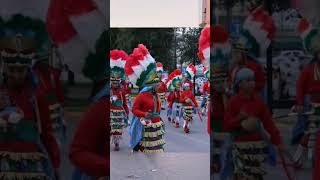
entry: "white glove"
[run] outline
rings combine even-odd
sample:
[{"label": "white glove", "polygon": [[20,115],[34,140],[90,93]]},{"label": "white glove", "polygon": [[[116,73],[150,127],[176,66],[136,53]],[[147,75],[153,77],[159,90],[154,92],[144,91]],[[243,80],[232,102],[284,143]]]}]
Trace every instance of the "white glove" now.
[{"label": "white glove", "polygon": [[13,112],[15,113],[12,113],[9,115],[8,122],[12,124],[17,124],[23,117],[23,115],[19,113]]},{"label": "white glove", "polygon": [[141,124],[145,126],[146,125],[150,124],[150,121],[145,121],[147,120],[143,119],[139,121],[141,122]]}]

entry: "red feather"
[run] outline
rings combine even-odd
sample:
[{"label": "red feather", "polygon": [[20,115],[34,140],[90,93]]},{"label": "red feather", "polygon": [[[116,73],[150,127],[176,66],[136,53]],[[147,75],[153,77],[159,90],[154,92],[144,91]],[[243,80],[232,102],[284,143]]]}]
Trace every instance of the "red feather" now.
[{"label": "red feather", "polygon": [[197,53],[198,57],[202,60],[205,60],[205,58],[202,51],[200,51]]},{"label": "red feather", "polygon": [[225,28],[221,25],[214,25],[212,29],[212,33],[213,35],[212,40],[213,44],[216,43],[224,43],[228,41],[229,37],[228,33]]},{"label": "red feather", "polygon": [[158,62],[156,64],[157,67],[163,67],[162,63]]},{"label": "red feather", "polygon": [[113,50],[111,51],[110,52],[110,59],[116,60],[120,59],[125,60],[127,60],[129,56],[128,56],[126,52],[122,50]]},{"label": "red feather", "polygon": [[140,65],[139,60],[143,60],[146,55],[150,53],[149,52],[147,48],[142,44],[139,44],[137,48],[134,49],[132,54],[129,57],[126,63],[125,67],[125,71],[127,75],[134,73],[132,67],[139,65]]},{"label": "red feather", "polygon": [[194,73],[195,75],[196,73],[196,68],[193,64],[189,64],[191,65],[188,65],[188,69],[189,67]]},{"label": "red feather", "polygon": [[304,31],[310,27],[310,23],[307,19],[303,18],[304,19],[301,19],[298,25],[298,31],[300,34],[304,32]]},{"label": "red feather", "polygon": [[199,39],[199,51],[201,51],[209,47],[210,47],[210,26],[206,26],[202,31]]}]

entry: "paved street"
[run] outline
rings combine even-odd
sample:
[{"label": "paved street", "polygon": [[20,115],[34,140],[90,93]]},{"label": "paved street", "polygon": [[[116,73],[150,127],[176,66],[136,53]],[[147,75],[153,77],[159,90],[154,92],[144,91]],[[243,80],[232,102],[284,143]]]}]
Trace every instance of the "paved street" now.
[{"label": "paved street", "polygon": [[209,179],[209,168],[210,154],[209,156],[210,149],[209,136],[206,131],[207,125],[207,118],[203,116],[204,122],[200,122],[199,118],[194,114],[195,118],[191,127],[190,134],[184,134],[182,127],[176,129],[173,124],[168,122],[166,118],[166,113],[163,111],[161,115],[164,119],[166,124],[166,131],[165,138],[166,142],[165,149],[165,153],[143,154],[145,153],[132,153],[129,147],[129,139],[128,128],[127,128],[122,140],[120,152],[113,151],[113,147],[111,146],[110,154],[111,158],[111,180],[118,180],[133,179],[148,180],[204,180]]}]

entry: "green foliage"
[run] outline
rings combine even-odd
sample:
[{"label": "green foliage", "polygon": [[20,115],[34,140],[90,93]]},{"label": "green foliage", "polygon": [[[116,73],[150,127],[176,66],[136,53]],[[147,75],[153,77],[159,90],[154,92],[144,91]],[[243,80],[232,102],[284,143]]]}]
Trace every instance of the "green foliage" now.
[{"label": "green foliage", "polygon": [[115,28],[111,30],[110,41],[110,45],[111,49],[120,49],[125,51],[129,55],[132,53],[133,49],[137,47],[138,44],[144,44],[148,49],[150,53],[155,59],[158,63],[159,62],[163,63],[165,70],[173,71],[176,66],[176,61],[174,57],[174,53],[173,49],[174,43],[174,28],[125,28],[119,29]]},{"label": "green foliage", "polygon": [[[164,66],[164,70],[171,72],[176,69],[177,59],[181,57],[184,60],[192,61],[195,60],[199,62],[197,55],[198,45],[198,39],[200,35],[201,29],[197,28],[120,28],[112,28],[110,34],[110,45],[111,49],[120,49],[126,51],[130,55],[135,47],[136,48],[139,43],[144,44],[148,49],[151,54],[157,62],[161,62]],[[185,33],[181,35],[181,31],[184,31]],[[176,57],[175,51],[178,53]]]},{"label": "green foliage", "polygon": [[198,64],[200,63],[200,60],[197,54],[198,52],[198,40],[200,36],[201,32],[201,29],[199,28],[179,28],[178,31],[180,32],[177,37],[179,57],[180,57],[182,62],[180,63],[187,62]]}]

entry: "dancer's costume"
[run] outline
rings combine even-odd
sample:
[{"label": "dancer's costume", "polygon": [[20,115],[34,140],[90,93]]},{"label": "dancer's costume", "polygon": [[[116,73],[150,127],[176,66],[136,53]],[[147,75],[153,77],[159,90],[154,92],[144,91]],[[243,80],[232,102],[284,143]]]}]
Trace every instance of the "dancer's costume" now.
[{"label": "dancer's costume", "polygon": [[[257,179],[262,178],[265,172],[259,165],[267,158],[272,165],[276,165],[275,160],[276,153],[273,145],[278,145],[281,143],[279,133],[273,122],[269,111],[263,100],[259,95],[262,87],[264,87],[264,75],[261,66],[258,64],[250,64],[250,63],[238,70],[233,69],[234,77],[233,89],[236,96],[231,99],[226,110],[223,124],[226,124],[226,131],[230,131],[233,137],[235,142],[233,145],[234,173],[241,176],[249,177],[253,177]],[[244,52],[244,56],[258,58],[265,55],[270,44],[275,35],[276,27],[271,16],[261,6],[254,9],[253,10],[244,22],[242,31],[239,40],[235,45],[236,49]],[[259,120],[259,129],[254,133],[248,133],[243,131],[240,125],[240,121],[236,117],[242,109],[247,114]],[[240,80],[248,80],[248,78],[254,78],[256,83],[255,86],[255,95],[251,100],[243,97],[242,91],[237,93]],[[261,123],[271,136],[271,140],[265,135],[265,131],[260,124]],[[257,155],[251,151],[244,152],[248,149],[256,150]],[[247,155],[252,156],[248,161]],[[255,24],[261,24],[261,26],[255,26]]]},{"label": "dancer's costume", "polygon": [[[172,115],[172,111],[173,103],[172,99],[174,98],[172,98],[174,94],[174,91],[171,90],[171,91],[167,89],[168,93],[169,92],[167,96],[167,118],[169,122],[173,122],[171,121],[175,122],[173,121],[175,120],[171,119]],[[165,83],[165,87],[166,85],[167,80]]]},{"label": "dancer's costume", "polygon": [[48,101],[49,105],[50,117],[55,135],[58,141],[64,145],[66,145],[66,123],[64,117],[63,102],[64,104],[64,95],[63,88],[61,83],[60,78],[61,71],[52,67],[48,64],[42,60],[42,62],[38,62],[34,67],[33,65],[33,72],[35,73],[38,84],[44,92],[46,100]]},{"label": "dancer's costume", "polygon": [[190,64],[189,64],[186,68],[184,76],[187,79],[182,83],[185,84],[183,83],[188,83],[191,91],[193,92],[193,78],[195,77],[196,73],[196,67],[194,65]]},{"label": "dancer's costume", "polygon": [[[296,101],[297,105],[303,106],[303,111],[306,112],[311,111],[312,107],[312,103],[320,103],[320,76],[319,59],[315,59],[315,61],[307,65],[301,72],[297,81],[296,88]],[[294,155],[294,160],[297,165],[302,165],[304,160],[303,156],[306,155],[308,150],[313,151],[315,141],[318,141],[319,137],[316,133],[319,129],[319,117],[314,121],[305,115],[299,115],[298,120],[293,129],[292,134],[292,144],[299,143],[297,149],[296,153]],[[298,25],[298,31],[303,42],[304,47],[306,51],[315,56],[320,53],[320,29],[312,26],[313,25],[304,18],[302,18]],[[320,153],[319,149],[317,147],[314,151],[316,156]],[[316,167],[319,167],[319,159],[315,159]],[[309,153],[309,158],[307,159],[314,159],[310,158],[313,155]],[[314,115],[318,114],[317,107]],[[314,170],[319,172],[319,168]],[[318,121],[317,124],[313,122]]]},{"label": "dancer's costume", "polygon": [[180,101],[181,93],[181,89],[182,73],[180,69],[177,69],[171,73],[168,78],[166,84],[168,91],[172,91],[171,92],[168,97],[168,102],[173,104],[168,105],[171,106],[172,106],[171,119],[172,123],[175,123],[176,128],[179,128],[180,124],[180,119],[182,116],[182,105]]},{"label": "dancer's costume", "polygon": [[134,116],[131,122],[130,131],[130,147],[136,151],[149,152],[163,152],[165,143],[164,138],[165,131],[164,130],[164,124],[160,117],[161,105],[160,100],[155,90],[155,86],[158,86],[160,81],[157,75],[156,70],[156,63],[154,58],[150,54],[147,48],[144,45],[140,44],[134,50],[127,62],[125,66],[125,72],[131,82],[142,89],[136,97],[132,108],[132,112]]},{"label": "dancer's costume", "polygon": [[131,90],[129,86],[129,82],[128,84],[127,80],[122,80],[121,83],[121,89],[125,94],[125,96],[127,104],[128,107],[131,108],[131,99],[130,94],[131,96]]},{"label": "dancer's costume", "polygon": [[223,122],[226,103],[226,98],[225,93],[227,76],[229,63],[231,59],[231,47],[229,37],[229,35],[222,25],[214,25],[212,28],[213,39],[212,40],[212,61],[213,68],[211,68],[212,73],[213,89],[212,106],[213,104],[213,116],[211,128],[211,132],[213,137],[213,143],[212,164],[220,167],[214,171],[220,173],[220,178],[223,179],[224,172],[227,166],[229,165],[226,156],[226,152],[229,150],[225,146],[229,139],[229,133],[225,132],[222,127]]},{"label": "dancer's costume", "polygon": [[[181,86],[183,86],[183,90],[180,97],[180,102],[182,103],[183,109],[183,118],[184,122],[183,126],[184,130],[185,133],[189,133],[190,129],[190,124],[192,123],[193,117],[192,109],[193,107],[197,109],[198,109],[198,104],[190,88],[190,85],[187,83],[185,83]],[[190,89],[185,89],[188,88]]]},{"label": "dancer's costume", "polygon": [[120,50],[112,50],[110,53],[110,63],[111,71],[110,75],[111,79],[111,83],[119,86],[117,88],[111,87],[110,92],[110,120],[111,130],[112,142],[115,146],[115,150],[118,151],[119,149],[119,142],[122,136],[123,130],[127,124],[129,110],[127,106],[126,98],[126,94],[125,90],[121,89],[121,83],[119,83],[125,79],[125,74],[124,69],[127,58],[128,60],[128,56],[124,51]]},{"label": "dancer's costume", "polygon": [[[29,71],[23,86],[14,88],[8,86],[7,81],[1,84],[0,90],[1,94],[5,96],[7,100],[7,104],[0,109],[0,122],[1,126],[0,131],[0,175],[1,179],[24,179],[47,180],[56,180],[54,170],[60,167],[60,154],[58,146],[52,130],[52,125],[50,120],[48,104],[44,96],[43,91],[40,87],[35,86],[34,80],[31,71],[32,60],[37,58],[37,52],[44,43],[38,38],[44,35],[40,29],[45,29],[45,25],[41,21],[20,15],[17,15],[10,18],[6,21],[3,19],[0,30],[0,43],[1,59],[7,68],[25,68]],[[22,23],[28,21],[28,24]]]},{"label": "dancer's costume", "polygon": [[158,62],[157,62],[156,66],[157,66],[156,70],[159,78],[160,78],[160,86],[159,90],[161,90],[157,93],[160,99],[161,103],[161,109],[164,110],[165,110],[166,98],[166,88],[165,84],[162,80],[161,76],[162,76],[164,69],[163,71],[163,67],[162,63]]},{"label": "dancer's costume", "polygon": [[205,67],[204,72],[205,76],[208,80],[204,83],[202,93],[202,100],[201,104],[202,112],[203,115],[207,114],[209,112],[210,98],[210,83],[209,78],[210,80],[210,76],[209,69],[208,71]]},{"label": "dancer's costume", "polygon": [[[274,145],[281,145],[281,140],[280,133],[273,121],[272,116],[267,106],[262,99],[257,93],[253,93],[252,97],[247,97],[242,90],[236,89],[237,94],[231,98],[226,109],[223,125],[226,131],[230,132],[233,138],[232,153],[234,168],[234,174],[241,177],[257,179],[262,179],[266,172],[261,165],[264,162],[266,162],[271,149],[268,145],[269,141]],[[241,68],[236,75],[236,83],[238,86],[241,81],[243,81],[254,79],[254,72],[247,68]],[[252,131],[245,130],[242,126],[242,121],[253,119],[257,120]],[[264,132],[267,131],[270,136],[270,141]]]}]

